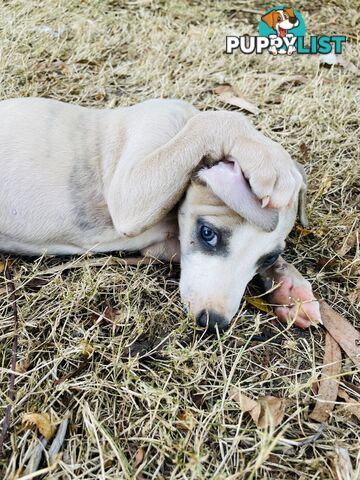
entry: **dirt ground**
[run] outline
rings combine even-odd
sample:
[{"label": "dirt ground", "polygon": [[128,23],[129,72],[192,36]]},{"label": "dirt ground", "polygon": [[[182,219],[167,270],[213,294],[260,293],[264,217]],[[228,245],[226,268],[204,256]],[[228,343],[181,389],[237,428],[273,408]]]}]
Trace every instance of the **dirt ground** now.
[{"label": "dirt ground", "polygon": [[[291,326],[280,326],[271,315],[258,310],[244,300],[230,330],[219,336],[204,336],[184,312],[178,294],[179,267],[159,266],[122,266],[116,254],[76,258],[10,258],[9,270],[14,280],[19,314],[16,389],[10,431],[0,465],[4,478],[93,479],[349,479],[343,467],[341,476],[332,477],[339,447],[347,450],[356,476],[360,476],[359,425],[339,398],[331,416],[322,426],[308,418],[315,402],[315,386],[320,375],[325,342],[323,328],[302,331]],[[356,287],[359,276],[359,149],[358,40],[359,10],[351,0],[303,1],[298,7],[305,20],[308,33],[315,35],[347,34],[344,59],[350,63],[326,68],[315,54],[276,58],[269,55],[224,54],[226,34],[256,34],[259,17],[270,5],[256,1],[134,1],[12,0],[0,4],[0,98],[42,96],[97,108],[123,106],[158,97],[186,99],[201,110],[228,108],[213,91],[220,84],[228,83],[260,110],[258,115],[244,112],[262,132],[283,145],[305,168],[309,178],[309,229],[295,227],[288,240],[286,255],[311,282],[315,291],[354,325],[360,326]],[[39,467],[43,476],[25,473],[29,453],[39,444],[40,432],[22,425],[23,413],[46,413],[56,427],[68,417],[70,423],[59,453],[50,466],[45,457]],[[2,263],[0,267],[0,419],[5,415],[14,331],[13,310]],[[254,400],[267,394],[287,399],[286,415],[278,427],[259,428],[229,394],[235,386]],[[356,403],[360,396],[359,373],[344,353],[340,385]],[[320,432],[315,442],[301,443]],[[73,268],[63,269],[70,259]]]}]

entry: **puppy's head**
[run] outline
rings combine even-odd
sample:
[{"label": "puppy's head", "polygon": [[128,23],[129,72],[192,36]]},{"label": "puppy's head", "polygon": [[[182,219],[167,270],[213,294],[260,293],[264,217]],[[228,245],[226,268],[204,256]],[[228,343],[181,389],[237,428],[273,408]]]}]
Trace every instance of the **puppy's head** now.
[{"label": "puppy's head", "polygon": [[268,208],[262,209],[260,202],[251,191],[239,168],[233,162],[221,162],[212,167],[201,170],[193,180],[180,207],[178,216],[181,251],[181,269],[180,290],[182,299],[196,318],[199,325],[206,326],[211,330],[227,328],[238,309],[246,286],[259,269],[264,269],[275,262],[285,246],[285,239],[292,228],[296,217],[296,206],[280,210],[276,210]]},{"label": "puppy's head", "polygon": [[271,28],[277,31],[278,35],[282,37],[286,35],[287,31],[299,25],[299,21],[296,17],[293,8],[285,8],[282,10],[273,10],[260,18]]}]

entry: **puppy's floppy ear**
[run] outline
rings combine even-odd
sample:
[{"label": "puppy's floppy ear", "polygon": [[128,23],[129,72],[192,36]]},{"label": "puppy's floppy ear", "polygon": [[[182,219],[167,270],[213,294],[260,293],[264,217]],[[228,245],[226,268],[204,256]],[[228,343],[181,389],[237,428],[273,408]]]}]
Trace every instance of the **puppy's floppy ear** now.
[{"label": "puppy's floppy ear", "polygon": [[298,215],[302,226],[307,227],[308,225],[308,220],[306,212],[306,201],[307,183],[307,179],[305,171],[303,166],[297,162],[295,162],[296,167],[302,176],[303,178],[303,183],[301,187],[299,192],[298,207]]},{"label": "puppy's floppy ear", "polygon": [[276,24],[275,15],[276,15],[276,11],[273,10],[271,11],[265,15],[264,14],[261,18],[261,20],[265,22],[269,27],[274,29],[274,28]]},{"label": "puppy's floppy ear", "polygon": [[207,184],[213,192],[218,197],[233,210],[248,221],[268,232],[275,230],[278,223],[278,212],[270,208],[262,208],[260,201],[251,190],[250,186],[244,177],[237,163],[229,161],[222,161],[210,168],[204,168],[198,172],[198,177]]}]

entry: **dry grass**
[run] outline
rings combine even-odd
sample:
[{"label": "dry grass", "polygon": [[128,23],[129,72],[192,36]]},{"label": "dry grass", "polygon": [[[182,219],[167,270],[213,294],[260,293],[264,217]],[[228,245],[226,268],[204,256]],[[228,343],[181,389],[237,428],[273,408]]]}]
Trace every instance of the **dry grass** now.
[{"label": "dry grass", "polygon": [[[182,309],[177,292],[178,270],[165,267],[124,267],[107,264],[106,256],[102,267],[87,266],[52,275],[44,286],[35,280],[41,270],[67,262],[65,258],[13,259],[12,271],[16,282],[20,318],[18,359],[31,361],[27,371],[17,377],[15,402],[10,437],[2,464],[6,478],[14,478],[28,451],[36,443],[37,433],[23,430],[21,419],[23,412],[47,412],[58,423],[70,412],[70,427],[58,461],[46,478],[59,479],[232,479],[328,479],[334,445],[345,446],[358,469],[359,425],[337,407],[317,443],[299,449],[285,444],[282,439],[300,440],[314,434],[319,427],[307,417],[315,401],[311,385],[319,376],[324,342],[323,331],[282,330],[269,317],[243,304],[230,330],[219,338],[201,336]],[[263,11],[262,2],[230,1],[99,1],[47,0],[43,2],[13,0],[3,1],[0,10],[0,98],[37,95],[95,107],[127,105],[155,97],[181,97],[204,109],[224,108],[211,90],[219,83],[229,82],[262,110],[258,116],[251,118],[261,131],[283,144],[294,157],[304,163],[309,176],[309,208],[311,231],[307,236],[295,230],[289,238],[287,255],[313,283],[315,290],[355,325],[359,313],[347,297],[354,291],[359,272],[358,243],[342,256],[337,251],[358,227],[359,184],[358,115],[357,78],[350,69],[320,67],[318,57],[272,58],[268,55],[223,55],[226,33],[255,33],[258,15],[249,10]],[[357,23],[359,14],[350,0],[334,0],[327,2],[301,2],[308,31],[314,34],[347,34],[349,39],[344,56],[357,64]],[[259,430],[228,396],[230,387],[239,386],[252,397],[269,394],[291,399],[285,422],[275,430]],[[13,332],[13,322],[4,280],[0,279],[1,418],[5,408]],[[359,379],[350,361],[343,360],[344,379],[355,384]],[[252,336],[278,333],[277,342],[255,342]],[[137,451],[144,448],[144,458],[135,475],[134,460]],[[147,355],[161,338],[168,337],[159,353]],[[61,33],[57,38],[43,29],[45,25]],[[303,76],[300,82],[293,79],[294,74]],[[131,356],[138,349],[141,356]]]}]

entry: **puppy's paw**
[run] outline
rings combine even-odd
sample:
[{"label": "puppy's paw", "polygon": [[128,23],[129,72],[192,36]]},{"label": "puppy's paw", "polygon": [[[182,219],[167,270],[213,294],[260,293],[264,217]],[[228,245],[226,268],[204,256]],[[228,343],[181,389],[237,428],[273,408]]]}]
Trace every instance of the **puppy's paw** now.
[{"label": "puppy's paw", "polygon": [[273,143],[265,144],[245,139],[242,139],[241,148],[238,148],[238,145],[234,145],[230,154],[240,166],[243,173],[250,185],[252,192],[268,207],[278,209],[283,208],[296,201],[299,192],[303,184],[303,179],[291,157],[279,144]]},{"label": "puppy's paw", "polygon": [[268,49],[269,53],[273,55],[277,55],[278,53],[278,51],[276,47],[274,46],[270,46]]},{"label": "puppy's paw", "polygon": [[314,296],[309,282],[303,279],[303,283],[298,283],[292,278],[288,276],[279,277],[279,287],[269,294],[269,299],[271,303],[275,305],[274,310],[279,320],[283,321],[294,320],[294,324],[301,328],[306,328],[321,323],[321,318],[319,304]]},{"label": "puppy's paw", "polygon": [[278,209],[284,208],[297,201],[298,193],[304,185],[304,180],[297,166],[288,153],[281,145],[269,139],[253,128],[239,112],[233,112],[223,111],[219,112],[201,112],[189,120],[186,129],[197,129],[209,148],[209,156],[214,159],[223,157],[236,164],[240,169],[258,200],[265,202],[267,207]]},{"label": "puppy's paw", "polygon": [[297,49],[293,46],[289,46],[287,51],[287,55],[292,55],[296,50]]},{"label": "puppy's paw", "polygon": [[[301,328],[307,328],[312,325],[322,323],[321,318],[319,304],[314,296],[311,285],[294,266],[288,263],[280,257],[272,266],[260,274],[266,290],[271,290],[267,296],[268,300],[273,306],[274,311],[278,318],[282,321],[294,320],[294,324]],[[273,289],[275,283],[279,285]]]}]

